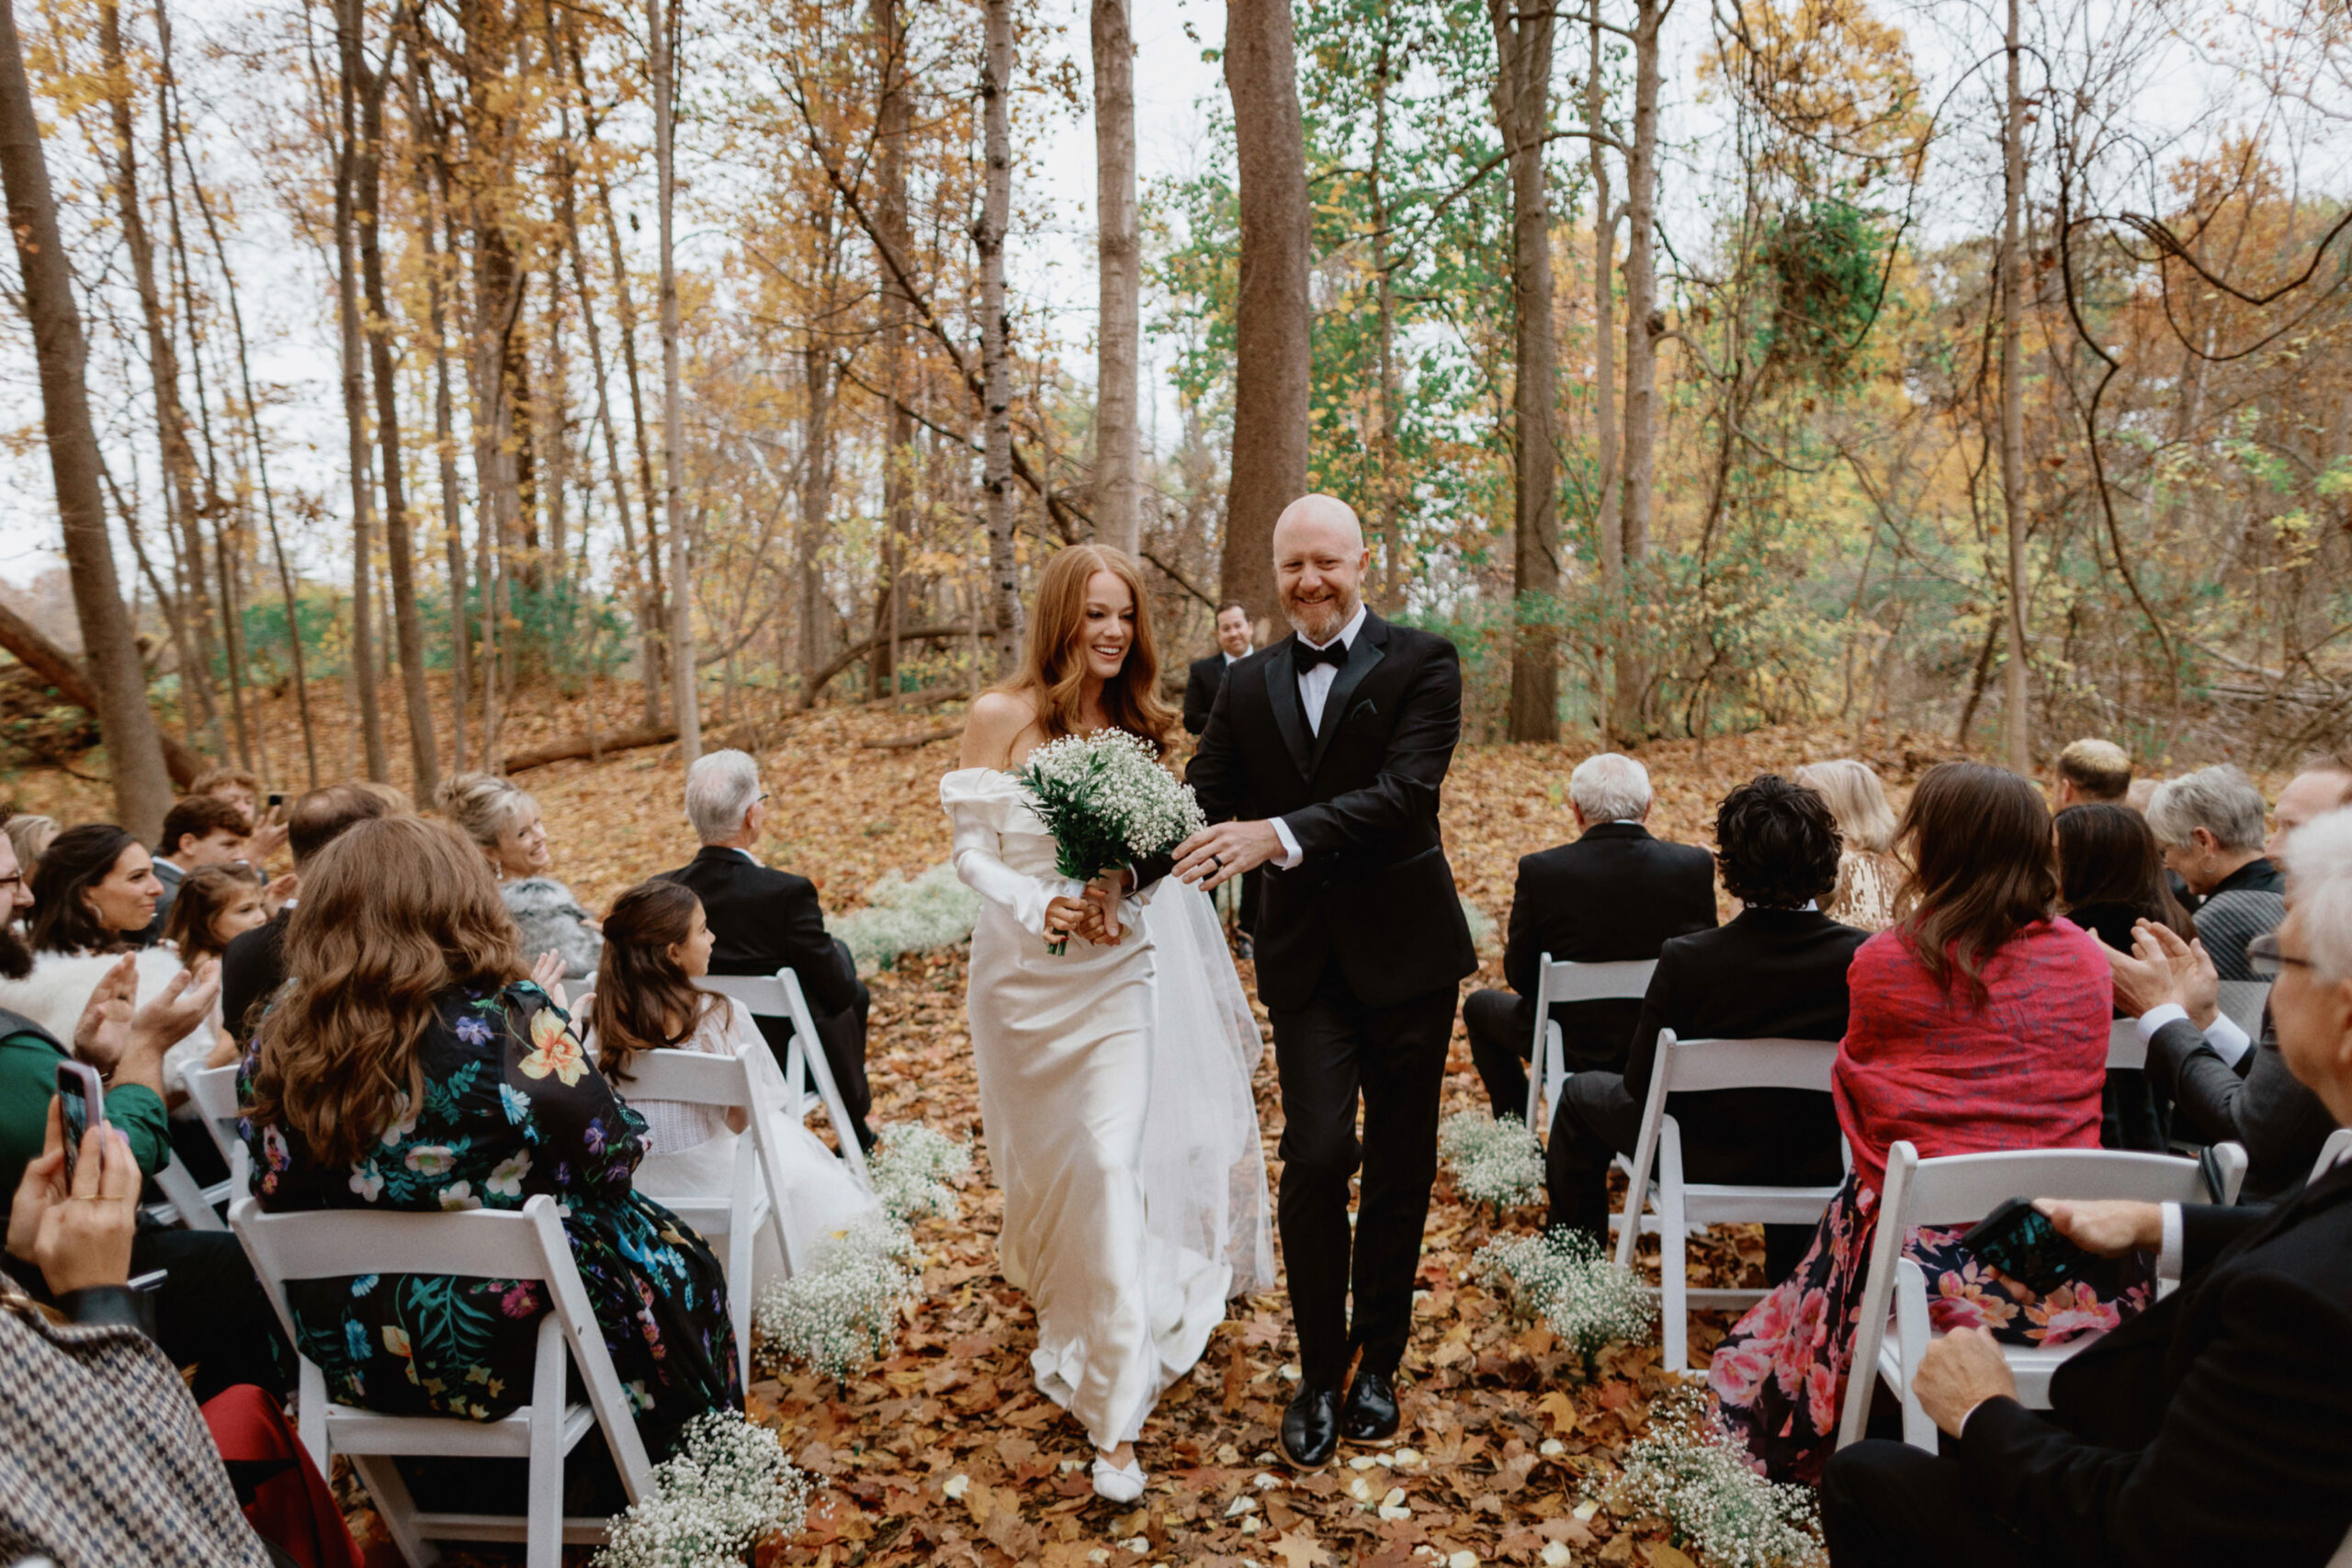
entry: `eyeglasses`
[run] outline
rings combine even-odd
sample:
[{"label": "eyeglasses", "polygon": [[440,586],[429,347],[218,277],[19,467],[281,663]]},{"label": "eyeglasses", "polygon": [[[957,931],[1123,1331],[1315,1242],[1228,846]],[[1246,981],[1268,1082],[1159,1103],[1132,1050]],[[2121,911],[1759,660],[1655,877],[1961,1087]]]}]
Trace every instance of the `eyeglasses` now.
[{"label": "eyeglasses", "polygon": [[2286,954],[2280,950],[2276,932],[2264,932],[2249,942],[2245,950],[2249,968],[2256,977],[2276,980],[2289,965],[2309,969],[2312,965],[2309,960]]}]

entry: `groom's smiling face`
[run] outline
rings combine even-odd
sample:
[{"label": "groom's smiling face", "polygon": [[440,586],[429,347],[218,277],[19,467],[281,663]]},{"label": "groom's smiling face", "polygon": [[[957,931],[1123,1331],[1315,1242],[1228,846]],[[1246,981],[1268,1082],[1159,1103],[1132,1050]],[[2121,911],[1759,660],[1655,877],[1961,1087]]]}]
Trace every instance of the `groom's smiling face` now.
[{"label": "groom's smiling face", "polygon": [[1278,520],[1273,539],[1278,592],[1286,617],[1299,635],[1316,645],[1326,644],[1344,628],[1361,605],[1360,582],[1368,557],[1357,518],[1346,504],[1329,496],[1311,495],[1291,504]]}]

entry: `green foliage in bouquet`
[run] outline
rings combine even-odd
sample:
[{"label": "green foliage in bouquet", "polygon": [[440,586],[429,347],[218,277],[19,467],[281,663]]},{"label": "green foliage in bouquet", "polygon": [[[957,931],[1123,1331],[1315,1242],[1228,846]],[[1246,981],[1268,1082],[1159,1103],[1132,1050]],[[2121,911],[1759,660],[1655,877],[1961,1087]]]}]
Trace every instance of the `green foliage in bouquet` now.
[{"label": "green foliage in bouquet", "polygon": [[1124,730],[1107,729],[1090,736],[1071,736],[1039,746],[1031,752],[1018,778],[1056,842],[1058,874],[1086,883],[1108,871],[1170,850],[1205,824],[1193,792],[1162,765],[1150,743]]}]

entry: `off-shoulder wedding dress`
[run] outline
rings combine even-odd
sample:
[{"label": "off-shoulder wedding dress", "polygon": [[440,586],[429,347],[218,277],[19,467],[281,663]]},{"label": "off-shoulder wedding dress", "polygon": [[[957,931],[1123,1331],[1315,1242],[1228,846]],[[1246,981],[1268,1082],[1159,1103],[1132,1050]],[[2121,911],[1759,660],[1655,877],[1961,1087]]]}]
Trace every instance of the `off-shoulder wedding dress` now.
[{"label": "off-shoulder wedding dress", "polygon": [[1160,1393],[1197,1361],[1228,1297],[1272,1285],[1273,1275],[1265,1170],[1250,1078],[1263,1046],[1206,895],[1170,876],[1124,902],[1122,942],[1100,947],[1073,937],[1062,955],[1050,954],[1042,931],[1048,900],[1081,891],[1056,872],[1055,843],[1012,773],[966,767],[942,779],[941,798],[953,822],[956,873],[984,901],[972,942],[967,1003],[988,1154],[1004,1198],[999,1257],[1005,1278],[1030,1296],[1039,1325],[1032,1364],[1040,1391],[1077,1416],[1099,1450],[1135,1439]]}]

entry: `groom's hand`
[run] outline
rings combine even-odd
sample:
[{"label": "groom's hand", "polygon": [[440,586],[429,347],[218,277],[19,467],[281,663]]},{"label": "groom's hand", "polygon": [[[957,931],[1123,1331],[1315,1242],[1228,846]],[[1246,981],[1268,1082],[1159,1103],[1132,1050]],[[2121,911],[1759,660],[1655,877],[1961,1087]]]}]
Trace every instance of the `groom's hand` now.
[{"label": "groom's hand", "polygon": [[1177,849],[1176,875],[1210,892],[1234,877],[1283,857],[1284,850],[1271,820],[1222,822],[1190,837]]}]

